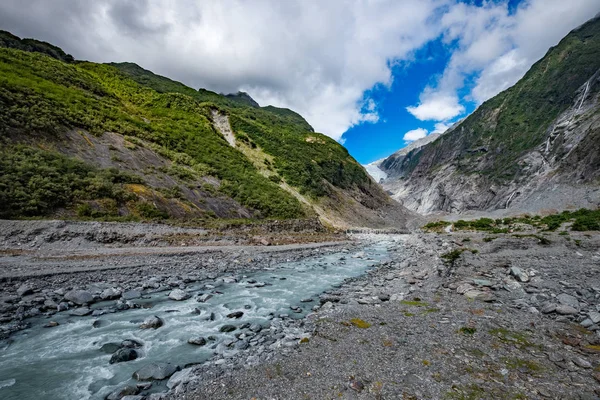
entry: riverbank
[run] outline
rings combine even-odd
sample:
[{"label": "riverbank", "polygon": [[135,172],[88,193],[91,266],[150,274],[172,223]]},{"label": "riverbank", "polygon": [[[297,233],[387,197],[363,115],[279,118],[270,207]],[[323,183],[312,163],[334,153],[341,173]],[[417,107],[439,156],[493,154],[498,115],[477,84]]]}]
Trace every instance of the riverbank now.
[{"label": "riverbank", "polygon": [[[512,235],[460,232],[447,234],[355,235],[347,242],[277,246],[99,246],[77,250],[44,247],[40,253],[5,252],[0,260],[3,273],[2,304],[3,354],[11,345],[10,335],[41,319],[52,327],[33,326],[33,330],[57,328],[50,323],[86,324],[70,313],[88,315],[93,328],[103,329],[107,314],[132,309],[138,316],[146,308],[164,318],[184,303],[165,298],[186,293],[198,297],[190,300],[198,309],[183,310],[189,322],[181,321],[181,329],[192,329],[196,319],[217,316],[210,329],[218,329],[227,323],[227,310],[240,309],[247,313],[238,321],[232,314],[235,330],[211,343],[210,334],[196,338],[205,355],[198,365],[182,361],[164,378],[114,390],[111,398],[142,399],[257,399],[336,398],[361,399],[596,398],[600,369],[600,235],[589,233]],[[355,264],[369,267],[366,273],[353,277],[340,275],[339,284],[317,297],[295,299],[284,311],[268,314],[260,325],[248,320],[264,306],[250,305],[251,312],[226,300],[228,285],[251,291],[264,284],[278,288],[277,268],[297,262],[329,272]],[[174,338],[165,327],[157,329],[141,348],[135,370],[144,363],[149,344],[169,339],[175,347],[189,337]],[[92,299],[79,305],[76,295],[64,300],[73,289],[90,293]],[[387,256],[379,262],[374,251],[363,249],[379,244]],[[123,321],[133,334],[142,321]],[[99,387],[79,382],[83,394]],[[289,288],[302,287],[302,283],[287,282]],[[263,281],[251,277],[266,272]],[[96,358],[100,342],[91,349]],[[68,309],[55,315],[60,306]]]},{"label": "riverbank", "polygon": [[259,365],[227,363],[223,366],[198,368],[196,378],[175,388],[167,399],[335,399],[596,399],[600,394],[600,313],[600,234],[547,235],[543,245],[538,238],[474,233],[411,235],[397,244],[394,259],[361,278],[350,281],[326,297],[323,306],[306,320],[312,330],[310,337],[298,341],[294,349],[285,349],[271,362]]}]

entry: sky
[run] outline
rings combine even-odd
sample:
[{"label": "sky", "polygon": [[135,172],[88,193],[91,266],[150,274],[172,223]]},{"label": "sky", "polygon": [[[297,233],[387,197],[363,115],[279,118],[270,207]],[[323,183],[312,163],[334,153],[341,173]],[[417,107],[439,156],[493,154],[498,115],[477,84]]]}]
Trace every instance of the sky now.
[{"label": "sky", "polygon": [[201,87],[223,93],[246,91],[260,104],[291,108],[303,115],[314,128],[342,143],[359,162],[366,163],[385,157],[411,142],[434,132],[440,132],[471,113],[480,104],[518,81],[530,67],[571,30],[600,12],[600,0],[327,0],[202,0],[1,0],[0,5],[0,28],[22,37],[32,37],[58,45],[77,58],[98,62],[131,62],[196,88]]}]

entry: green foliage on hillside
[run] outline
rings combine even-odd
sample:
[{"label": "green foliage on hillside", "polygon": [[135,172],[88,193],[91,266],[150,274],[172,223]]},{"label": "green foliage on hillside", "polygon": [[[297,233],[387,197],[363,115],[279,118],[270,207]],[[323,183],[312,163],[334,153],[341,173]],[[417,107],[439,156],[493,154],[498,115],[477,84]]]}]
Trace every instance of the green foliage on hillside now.
[{"label": "green foliage on hillside", "polygon": [[229,146],[222,136],[215,131],[210,120],[210,107],[201,103],[191,96],[178,93],[160,93],[142,86],[127,78],[117,69],[108,65],[88,63],[67,64],[41,54],[8,49],[0,49],[0,134],[6,135],[18,132],[41,135],[53,134],[59,137],[66,129],[81,128],[98,135],[110,131],[143,139],[177,153],[184,153],[199,163],[207,165],[222,182],[221,191],[248,207],[260,211],[263,217],[294,218],[304,215],[302,207],[296,199],[259,174],[255,167],[239,152]]},{"label": "green foliage on hillside", "polygon": [[22,39],[6,31],[0,30],[0,47],[11,48],[32,52],[37,52],[45,54],[62,61],[67,62],[73,62],[74,58],[70,54],[66,54],[62,49],[49,43],[32,39]]},{"label": "green foliage on hillside", "polygon": [[120,172],[116,169],[100,169],[94,168],[80,161],[69,158],[60,154],[19,145],[20,146],[6,146],[0,149],[0,212],[0,218],[11,218],[23,216],[41,216],[49,214],[55,209],[68,206],[75,202],[82,200],[109,199],[119,205],[135,198],[122,186],[127,183],[142,183],[141,178]]},{"label": "green foliage on hillside", "polygon": [[[503,182],[517,178],[522,174],[521,167],[516,161],[519,157],[543,143],[547,129],[560,113],[572,106],[578,90],[600,67],[600,17],[587,23],[567,36],[555,47],[549,50],[545,57],[534,65],[517,84],[484,103],[456,129],[426,147],[420,158],[430,164],[423,167],[432,168],[450,162],[456,162],[461,172],[465,174],[477,173],[497,182]],[[420,166],[416,162],[407,167],[409,173]],[[484,147],[486,151],[473,151]]]},{"label": "green foliage on hillside", "polygon": [[[423,230],[431,232],[440,232],[447,226],[453,225],[454,230],[464,230],[483,231],[493,233],[505,233],[522,230],[523,225],[528,225],[535,229],[542,231],[555,231],[565,223],[572,223],[571,228],[572,231],[600,231],[600,210],[580,209],[576,211],[564,211],[561,213],[553,214],[542,217],[525,215],[520,217],[497,219],[483,218],[467,221],[463,220],[459,220],[453,223],[448,221],[441,221],[431,222],[423,226]],[[560,235],[568,234],[565,230]]]}]

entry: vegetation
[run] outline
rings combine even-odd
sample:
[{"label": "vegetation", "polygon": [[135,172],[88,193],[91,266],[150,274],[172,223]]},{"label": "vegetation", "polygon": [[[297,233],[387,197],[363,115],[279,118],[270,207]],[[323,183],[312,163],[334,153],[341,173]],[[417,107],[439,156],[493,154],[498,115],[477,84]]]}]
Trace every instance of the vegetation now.
[{"label": "vegetation", "polygon": [[[75,61],[59,48],[43,42],[22,39],[0,30],[0,135],[6,139],[0,145],[6,150],[9,143],[22,142],[25,137],[34,138],[27,143],[36,143],[40,140],[54,142],[60,141],[67,130],[80,129],[99,136],[108,131],[125,135],[129,147],[146,146],[174,162],[165,172],[183,181],[197,181],[203,176],[211,175],[220,180],[218,191],[254,211],[256,217],[279,218],[297,218],[306,216],[306,210],[297,199],[279,187],[284,181],[310,197],[316,198],[330,194],[332,187],[368,191],[371,181],[362,168],[341,145],[325,136],[314,132],[311,126],[295,112],[270,106],[260,108],[246,93],[224,96],[202,89],[196,90],[130,63],[102,64]],[[236,136],[253,148],[259,147],[274,158],[267,165],[268,169],[277,173],[263,176],[246,156],[229,145],[212,124],[212,110],[228,114]],[[62,195],[55,198],[48,198],[45,205],[26,207],[21,203],[11,203],[11,210],[4,213],[13,217],[47,214],[53,208],[73,205],[78,196]],[[22,180],[4,180],[3,196],[19,191],[14,183]],[[21,158],[40,153],[26,152],[21,148]],[[83,207],[80,214],[91,214]],[[111,157],[118,161],[118,154]]]},{"label": "vegetation", "polygon": [[[0,149],[0,214],[0,218],[28,217],[45,215],[58,208],[65,207],[77,201],[101,199],[112,201],[115,209],[117,205],[136,199],[136,196],[125,189],[123,184],[132,183],[142,183],[141,178],[129,175],[114,169],[96,169],[80,161],[68,158],[60,154],[28,147],[22,146],[8,146]],[[90,205],[80,205],[79,216],[97,216]]]},{"label": "vegetation", "polygon": [[[600,209],[596,210],[581,209],[576,211],[567,211],[542,217],[525,215],[521,217],[498,219],[483,218],[476,220],[468,221],[460,220],[454,223],[445,221],[432,222],[422,227],[426,231],[435,232],[439,232],[440,227],[444,227],[452,225],[455,230],[465,230],[482,231],[492,233],[507,233],[522,230],[524,225],[542,231],[555,231],[566,223],[572,223],[571,228],[572,231],[600,231]],[[549,242],[546,238],[535,236],[543,242]],[[493,237],[488,237],[483,240],[488,242],[494,239]],[[568,231],[561,231],[559,235],[568,235]]]},{"label": "vegetation", "polygon": [[495,184],[514,180],[524,175],[523,166],[516,161],[526,152],[542,144],[551,123],[561,113],[573,104],[578,90],[600,67],[600,19],[594,19],[566,36],[558,45],[550,49],[543,59],[536,63],[517,84],[484,103],[472,114],[463,121],[459,128],[441,137],[418,153],[407,167],[407,175],[417,168],[426,168],[431,171],[453,161],[463,175],[475,174],[486,177]]}]

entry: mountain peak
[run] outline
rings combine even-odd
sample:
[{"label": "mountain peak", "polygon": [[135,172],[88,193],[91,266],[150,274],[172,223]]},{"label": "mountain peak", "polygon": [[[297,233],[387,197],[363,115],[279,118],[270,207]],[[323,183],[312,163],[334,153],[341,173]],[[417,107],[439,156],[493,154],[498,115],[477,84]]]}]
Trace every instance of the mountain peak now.
[{"label": "mountain peak", "polygon": [[261,106],[247,93],[242,91],[239,91],[235,94],[228,94],[224,96],[227,97],[227,98],[234,101],[243,103],[250,106],[257,108]]}]

